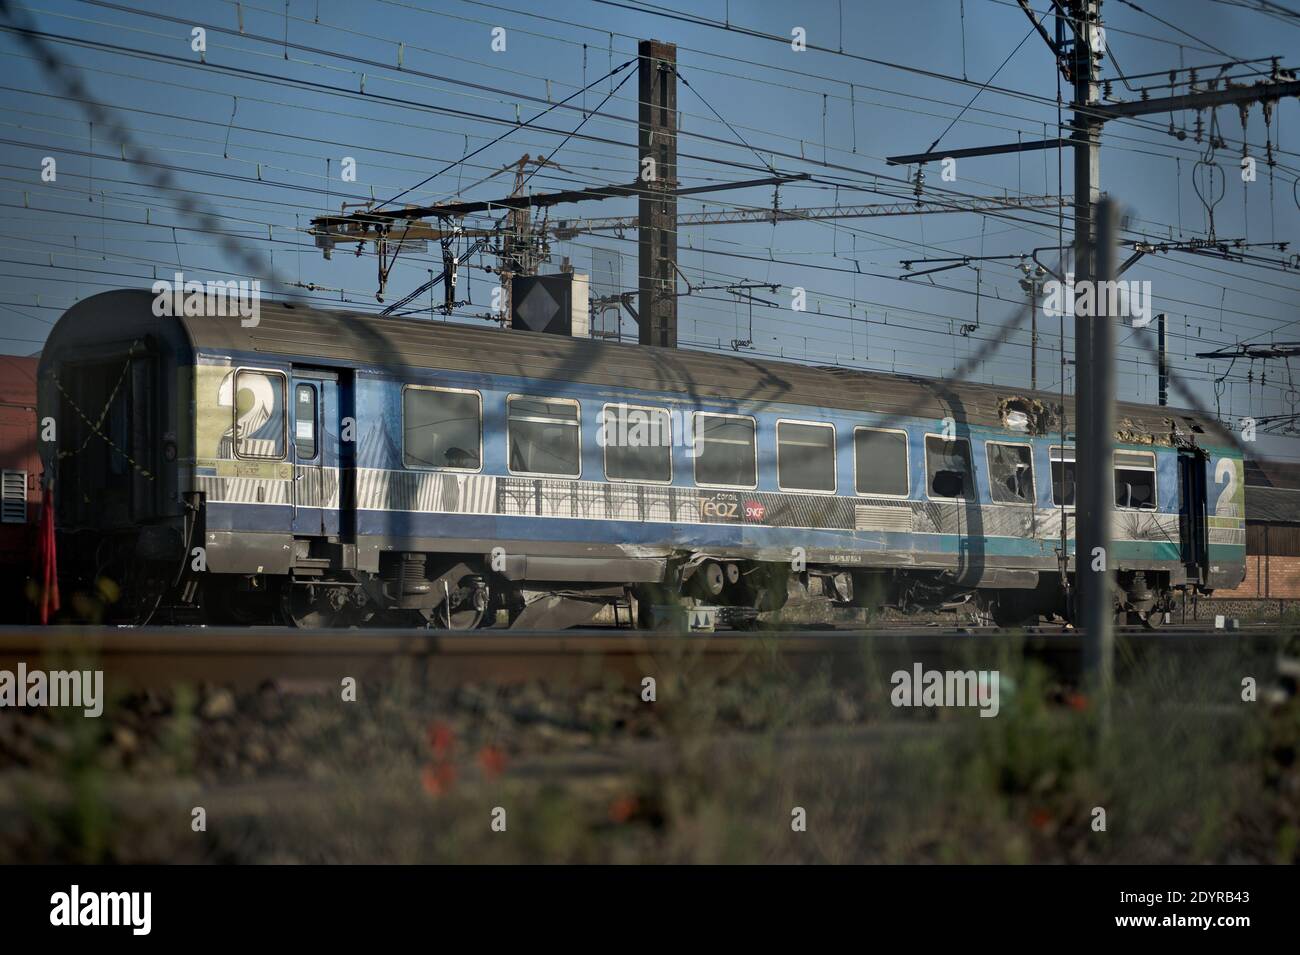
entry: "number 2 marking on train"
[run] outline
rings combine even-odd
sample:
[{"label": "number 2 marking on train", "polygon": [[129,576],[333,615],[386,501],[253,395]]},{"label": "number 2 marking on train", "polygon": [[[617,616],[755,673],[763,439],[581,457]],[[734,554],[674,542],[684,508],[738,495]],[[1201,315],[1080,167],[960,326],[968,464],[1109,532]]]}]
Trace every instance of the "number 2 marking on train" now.
[{"label": "number 2 marking on train", "polygon": [[1215,467],[1215,484],[1222,484],[1226,482],[1226,486],[1219,496],[1219,502],[1232,503],[1235,497],[1237,480],[1237,468],[1234,460],[1229,458],[1220,458]]}]

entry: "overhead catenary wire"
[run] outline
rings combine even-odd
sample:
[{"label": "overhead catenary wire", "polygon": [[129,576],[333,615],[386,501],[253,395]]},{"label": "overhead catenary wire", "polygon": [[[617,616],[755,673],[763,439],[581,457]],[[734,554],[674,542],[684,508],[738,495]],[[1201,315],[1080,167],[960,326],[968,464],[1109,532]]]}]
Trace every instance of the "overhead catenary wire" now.
[{"label": "overhead catenary wire", "polygon": [[[178,65],[195,66],[191,61],[183,60],[179,60],[179,58],[169,57],[169,61],[177,62]],[[827,166],[828,169],[833,167],[848,171],[848,166],[840,166],[836,164],[827,164],[824,161],[822,165]],[[615,140],[611,140],[599,138],[599,142],[618,144]],[[871,174],[876,178],[880,178],[889,179],[888,175]],[[725,144],[725,140],[721,140],[714,138],[707,138],[717,142]],[[372,94],[368,94],[368,99],[373,99],[374,95]],[[212,64],[207,64],[203,65],[211,68]],[[326,87],[330,90],[334,90],[334,87]],[[785,153],[777,153],[777,155],[785,155]],[[153,56],[152,53],[147,53],[148,56]],[[439,109],[436,107],[430,107],[428,108]],[[349,92],[347,91],[338,91],[341,92]],[[463,110],[459,110],[459,112],[463,112]],[[689,152],[685,154],[689,156]]]},{"label": "overhead catenary wire", "polygon": [[[737,135],[737,131],[741,127],[736,125],[735,129],[729,130],[733,134],[731,138],[740,139],[748,139],[743,136]],[[791,268],[801,268],[802,264],[798,264],[792,260],[790,260],[787,265]],[[762,155],[753,147],[749,147],[751,152],[752,151],[762,160]],[[865,174],[870,175],[870,173],[866,173],[865,170],[859,170],[853,174],[856,175],[861,175]],[[828,172],[828,178],[832,177],[838,173]],[[988,279],[987,275],[985,275],[985,287],[987,287]],[[590,114],[584,112],[581,116],[588,117]],[[1066,218],[1068,213],[1062,213],[1062,218]],[[976,292],[976,300],[979,300],[979,292]],[[863,231],[862,235],[868,235],[867,231]],[[596,120],[592,120],[593,124],[593,126]],[[720,147],[724,143],[719,143]],[[264,187],[259,186],[259,190]],[[883,238],[883,236],[878,236],[878,238]],[[818,255],[822,255],[822,253],[818,252]],[[969,290],[967,290],[967,294],[969,294]],[[724,125],[728,125],[725,122]],[[242,113],[242,110],[239,111]],[[612,43],[611,46],[612,49]],[[603,117],[602,120],[603,123]]]},{"label": "overhead catenary wire", "polygon": [[[425,71],[415,71],[408,68],[398,69],[391,64],[383,63],[372,59],[353,56],[338,51],[324,50],[314,47],[309,47],[304,44],[291,44],[296,48],[313,50],[328,56],[341,58],[364,64],[375,68],[393,70],[399,73],[421,75],[442,78],[436,74],[429,73]],[[252,39],[274,44],[278,47],[282,43],[278,38],[262,37],[246,33],[241,35]],[[1128,118],[1112,122],[1145,124],[1148,128],[1156,129],[1155,124],[1139,118]],[[82,0],[84,2],[117,7],[103,0]],[[476,89],[489,90],[494,88],[478,83],[469,85]],[[540,103],[547,102],[541,98],[525,95],[524,99]],[[563,105],[567,108],[578,110],[582,108],[572,106],[566,103],[553,105]],[[617,121],[626,122],[621,116],[606,117]],[[155,15],[148,11],[130,11],[146,15]],[[219,27],[212,28],[226,32],[235,33]],[[1111,139],[1116,138],[1111,133]],[[1066,130],[1070,129],[1067,124]],[[157,16],[166,16],[161,14]],[[1022,94],[1027,96],[1031,94]]]}]

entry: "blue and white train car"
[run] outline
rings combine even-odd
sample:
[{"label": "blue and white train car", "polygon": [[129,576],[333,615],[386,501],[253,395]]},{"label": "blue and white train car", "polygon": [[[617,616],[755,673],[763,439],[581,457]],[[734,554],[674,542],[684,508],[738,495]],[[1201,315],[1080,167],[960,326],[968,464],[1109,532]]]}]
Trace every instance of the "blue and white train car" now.
[{"label": "blue and white train car", "polygon": [[[134,619],[161,605],[172,613],[318,624],[425,622],[471,627],[506,612],[516,626],[571,625],[604,612],[648,622],[650,608],[678,602],[720,605],[737,624],[783,604],[792,583],[843,602],[925,608],[966,603],[1006,624],[1069,611],[1074,500],[1073,406],[1050,395],[986,386],[407,319],[394,319],[263,302],[256,325],[231,317],[155,317],[150,291],[116,291],[94,296],[69,309],[52,331],[40,368],[40,416],[57,422],[57,438],[42,448],[56,491],[64,574],[87,581],[106,575],[126,588],[121,614]],[[1191,591],[1235,586],[1244,576],[1244,485],[1242,458],[1218,423],[1189,412],[1121,403],[1115,457],[1114,553],[1123,611],[1153,623]]]}]

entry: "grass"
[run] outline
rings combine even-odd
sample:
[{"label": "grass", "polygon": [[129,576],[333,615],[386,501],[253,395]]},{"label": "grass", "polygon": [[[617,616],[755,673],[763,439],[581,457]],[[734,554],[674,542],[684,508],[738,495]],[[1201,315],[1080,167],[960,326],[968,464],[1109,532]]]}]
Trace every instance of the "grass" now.
[{"label": "grass", "polygon": [[[340,703],[336,691],[291,695],[268,689],[235,697],[218,687],[179,687],[166,694],[115,701],[99,721],[47,711],[4,716],[22,723],[22,733],[0,732],[0,760],[15,755],[22,770],[0,773],[0,861],[476,862],[757,863],[1300,862],[1300,702],[1265,698],[1277,681],[1267,661],[1246,657],[1231,640],[1209,658],[1159,653],[1126,660],[1108,708],[1009,645],[991,665],[973,638],[968,659],[952,666],[998,666],[1003,693],[997,718],[980,718],[977,709],[894,709],[888,676],[900,663],[866,641],[856,665],[795,675],[756,646],[754,664],[726,680],[696,672],[688,655],[659,666],[656,702],[642,702],[639,686],[598,683],[568,686],[464,686],[454,691],[428,691],[412,673],[362,687],[358,703]],[[207,832],[189,828],[194,805],[207,809]],[[1243,702],[1242,678],[1256,678],[1262,697]],[[505,832],[490,828],[496,808],[505,809]],[[805,831],[792,829],[793,814],[802,809]]]}]

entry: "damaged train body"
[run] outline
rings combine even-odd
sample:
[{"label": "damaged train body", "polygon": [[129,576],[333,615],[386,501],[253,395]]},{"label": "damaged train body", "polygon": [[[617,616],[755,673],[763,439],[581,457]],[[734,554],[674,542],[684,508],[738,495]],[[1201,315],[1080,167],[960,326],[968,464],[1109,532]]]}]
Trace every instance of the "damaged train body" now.
[{"label": "damaged train body", "polygon": [[[61,578],[75,589],[109,577],[123,594],[110,613],[123,620],[198,619],[307,624],[560,627],[604,619],[654,626],[663,607],[713,605],[735,627],[782,606],[793,586],[851,605],[923,609],[967,605],[1003,624],[1072,613],[1074,460],[1073,407],[1046,395],[927,379],[316,309],[263,301],[255,327],[229,318],[155,316],[147,290],[98,294],[72,307],[55,326],[40,362],[40,417],[57,423],[57,439],[40,447],[57,508]],[[1235,586],[1245,574],[1243,460],[1219,424],[1190,412],[1121,403],[1115,456],[1114,567],[1120,585],[1116,609],[1154,625],[1188,593]]]}]

